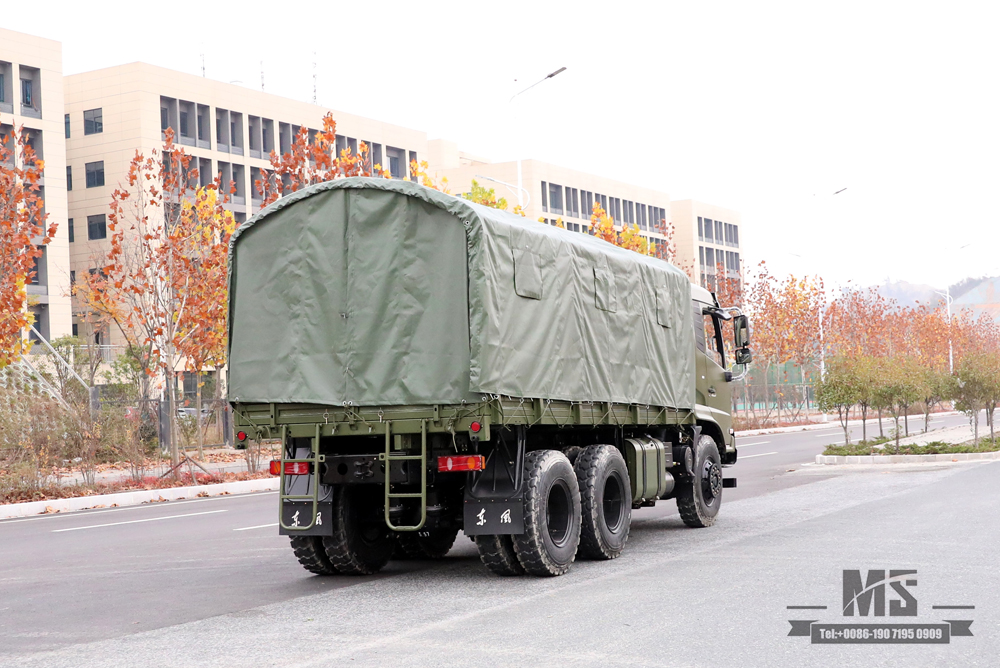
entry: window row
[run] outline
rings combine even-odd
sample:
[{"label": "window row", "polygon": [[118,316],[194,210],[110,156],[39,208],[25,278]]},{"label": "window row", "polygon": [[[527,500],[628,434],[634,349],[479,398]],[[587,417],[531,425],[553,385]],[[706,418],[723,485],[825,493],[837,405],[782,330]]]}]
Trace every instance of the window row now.
[{"label": "window row", "polygon": [[731,251],[726,251],[709,247],[699,246],[699,258],[702,271],[706,273],[715,273],[717,265],[723,265],[725,269],[728,273],[740,273],[740,256],[739,252]]},{"label": "window row", "polygon": [[17,85],[19,91],[20,105],[20,115],[36,118],[41,118],[41,77],[39,68],[22,65],[18,65],[18,78],[15,82],[13,64],[5,61],[0,61],[0,112],[14,113],[14,86]]},{"label": "window row", "polygon": [[708,242],[735,247],[739,247],[739,239],[738,226],[720,221],[698,216],[698,233],[699,241]]},{"label": "window row", "polygon": [[[215,150],[243,156],[245,147],[251,158],[266,159],[272,151],[282,154],[289,153],[303,126],[281,122],[259,116],[246,115],[247,131],[244,138],[244,113],[215,107]],[[175,130],[175,141],[179,144],[212,149],[211,108],[207,105],[160,96],[160,123],[163,136],[169,127]],[[363,140],[369,148],[370,167],[379,164],[388,170],[393,178],[402,179],[410,175],[409,164],[417,160],[417,152]],[[338,134],[335,147],[338,155],[348,148],[354,156],[358,154],[359,139]],[[305,128],[311,143],[320,131],[311,128]]]},{"label": "window row", "polygon": [[581,218],[589,218],[596,202],[618,224],[637,225],[641,230],[658,231],[666,218],[666,209],[578,189],[542,181],[541,186],[542,212]]}]

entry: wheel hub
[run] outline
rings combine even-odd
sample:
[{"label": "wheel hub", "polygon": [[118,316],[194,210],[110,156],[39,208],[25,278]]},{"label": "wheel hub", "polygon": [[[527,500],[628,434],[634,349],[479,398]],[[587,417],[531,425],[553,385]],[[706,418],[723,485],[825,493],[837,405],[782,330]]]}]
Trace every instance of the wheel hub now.
[{"label": "wheel hub", "polygon": [[709,499],[720,497],[723,486],[723,477],[721,467],[714,462],[706,462],[703,474],[703,489]]}]

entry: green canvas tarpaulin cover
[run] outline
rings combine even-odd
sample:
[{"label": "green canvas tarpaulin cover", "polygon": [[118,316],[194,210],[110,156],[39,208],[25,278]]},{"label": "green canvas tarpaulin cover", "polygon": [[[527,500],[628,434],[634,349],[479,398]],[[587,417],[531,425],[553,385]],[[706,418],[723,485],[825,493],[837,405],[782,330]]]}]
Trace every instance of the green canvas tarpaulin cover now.
[{"label": "green canvas tarpaulin cover", "polygon": [[309,186],[269,206],[237,229],[230,246],[229,397],[235,401],[367,406],[462,403],[493,395],[585,402],[617,402],[693,409],[695,371],[690,284],[685,274],[669,263],[616,247],[593,237],[556,228],[404,181],[370,178],[350,178]]}]

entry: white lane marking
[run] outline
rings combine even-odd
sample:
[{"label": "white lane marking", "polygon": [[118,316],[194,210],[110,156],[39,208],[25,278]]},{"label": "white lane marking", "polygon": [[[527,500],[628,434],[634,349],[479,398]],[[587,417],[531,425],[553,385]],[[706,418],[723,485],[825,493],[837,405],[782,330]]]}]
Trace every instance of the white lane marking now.
[{"label": "white lane marking", "polygon": [[748,458],[764,456],[776,454],[779,454],[776,452],[771,452],[767,453],[762,453],[750,455],[746,455],[739,458],[744,459]]},{"label": "white lane marking", "polygon": [[751,443],[740,443],[739,442],[738,447],[748,447],[765,444],[769,443],[771,441],[759,441],[761,442]]},{"label": "white lane marking", "polygon": [[136,520],[94,525],[53,530],[54,533],[105,527],[147,522],[171,519],[229,512],[227,508],[221,510],[217,510],[178,515],[149,518]]},{"label": "white lane marking", "polygon": [[236,531],[243,531],[264,528],[273,527],[278,526],[278,523],[272,523],[268,524],[254,526],[241,528],[236,528],[232,530]]},{"label": "white lane marking", "polygon": [[822,435],[817,435],[813,437],[817,438],[828,438],[832,435],[820,434]]},{"label": "white lane marking", "polygon": [[256,496],[277,494],[277,491],[266,491],[262,492],[253,492],[242,494],[219,495],[211,497],[187,500],[149,502],[133,506],[128,506],[116,508],[98,509],[82,509],[74,511],[65,511],[40,515],[36,517],[0,520],[0,526],[16,523],[51,519],[55,518],[78,517],[88,516],[105,513],[162,507],[162,504],[168,504],[172,507],[179,505],[204,502],[248,498]]}]

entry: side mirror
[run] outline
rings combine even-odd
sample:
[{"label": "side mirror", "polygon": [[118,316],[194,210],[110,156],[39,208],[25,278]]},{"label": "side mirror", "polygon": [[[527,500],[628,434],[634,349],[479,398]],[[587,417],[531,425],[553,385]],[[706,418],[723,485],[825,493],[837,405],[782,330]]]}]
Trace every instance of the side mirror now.
[{"label": "side mirror", "polygon": [[743,315],[739,315],[734,318],[734,338],[735,348],[740,349],[749,347],[749,322],[747,316]]},{"label": "side mirror", "polygon": [[752,354],[749,348],[737,348],[735,351],[735,364],[744,366],[749,365],[752,361]]}]

